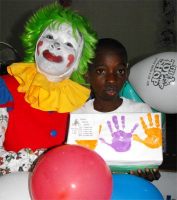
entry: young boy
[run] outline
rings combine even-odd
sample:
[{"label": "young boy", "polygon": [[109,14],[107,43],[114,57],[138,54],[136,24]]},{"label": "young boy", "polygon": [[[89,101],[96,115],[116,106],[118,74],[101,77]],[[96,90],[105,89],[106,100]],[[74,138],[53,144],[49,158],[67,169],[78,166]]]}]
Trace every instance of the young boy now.
[{"label": "young boy", "polygon": [[[95,56],[91,63],[89,67],[87,76],[87,80],[90,84],[91,90],[92,90],[92,94],[94,98],[87,101],[85,105],[79,109],[72,113],[104,113],[133,112],[152,112],[150,106],[144,103],[139,103],[119,96],[119,93],[122,88],[128,77],[129,72],[127,60],[127,53],[125,47],[121,43],[114,39],[109,38],[105,38],[99,40],[96,47]],[[136,174],[145,178],[151,181],[160,179],[159,171],[156,169],[151,170],[146,168],[145,172],[138,170],[137,172],[131,171],[130,174]]]}]

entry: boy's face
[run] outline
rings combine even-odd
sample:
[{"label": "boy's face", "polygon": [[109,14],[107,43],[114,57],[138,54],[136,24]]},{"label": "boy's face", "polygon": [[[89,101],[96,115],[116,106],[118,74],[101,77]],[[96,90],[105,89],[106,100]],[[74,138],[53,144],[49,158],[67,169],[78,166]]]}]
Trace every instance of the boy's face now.
[{"label": "boy's face", "polygon": [[102,51],[97,52],[96,57],[91,65],[91,68],[88,74],[88,79],[90,83],[95,96],[95,98],[102,100],[112,100],[117,97],[124,84],[127,79],[127,72],[126,63],[124,63],[121,57],[115,52],[111,52],[106,50],[102,50]]}]

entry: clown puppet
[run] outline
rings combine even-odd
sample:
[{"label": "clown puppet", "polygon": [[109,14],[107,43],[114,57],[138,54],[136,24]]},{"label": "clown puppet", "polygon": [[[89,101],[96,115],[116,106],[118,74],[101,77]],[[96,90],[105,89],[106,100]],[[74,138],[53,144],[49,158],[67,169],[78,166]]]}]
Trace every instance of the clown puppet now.
[{"label": "clown puppet", "polygon": [[94,48],[97,40],[96,35],[90,26],[87,20],[75,12],[56,3],[54,3],[38,10],[29,20],[26,24],[24,33],[22,36],[22,40],[25,50],[24,63],[13,63],[7,70],[9,75],[3,75],[0,79],[0,169],[0,173],[4,174],[16,171],[29,171],[38,157],[45,151],[50,148],[55,146],[64,144],[66,138],[69,112],[81,107],[89,97],[90,91],[86,86],[84,76],[87,71],[87,66],[94,54]]}]

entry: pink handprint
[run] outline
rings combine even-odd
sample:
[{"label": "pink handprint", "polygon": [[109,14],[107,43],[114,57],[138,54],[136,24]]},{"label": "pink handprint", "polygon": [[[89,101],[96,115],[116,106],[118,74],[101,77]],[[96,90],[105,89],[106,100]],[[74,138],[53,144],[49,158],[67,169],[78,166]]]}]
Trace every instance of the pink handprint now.
[{"label": "pink handprint", "polygon": [[138,126],[138,123],[136,123],[133,127],[130,132],[126,132],[124,131],[125,127],[125,116],[121,116],[121,120],[122,130],[119,128],[119,124],[118,119],[116,115],[115,115],[113,116],[112,117],[112,121],[116,130],[117,131],[113,131],[113,128],[111,124],[111,121],[107,121],[107,124],[109,129],[111,133],[112,139],[112,143],[108,143],[102,138],[100,138],[101,141],[106,144],[110,146],[116,151],[120,152],[124,152],[128,151],[131,147],[131,143],[132,135],[135,130]]}]

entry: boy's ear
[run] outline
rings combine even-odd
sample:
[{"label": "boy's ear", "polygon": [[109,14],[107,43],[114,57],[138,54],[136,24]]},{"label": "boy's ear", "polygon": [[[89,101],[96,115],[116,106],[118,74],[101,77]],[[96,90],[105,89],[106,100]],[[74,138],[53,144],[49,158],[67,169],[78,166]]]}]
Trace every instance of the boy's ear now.
[{"label": "boy's ear", "polygon": [[85,79],[87,83],[90,83],[89,75],[88,71],[84,76]]},{"label": "boy's ear", "polygon": [[130,73],[130,68],[128,67],[126,71],[126,79],[127,81]]}]

